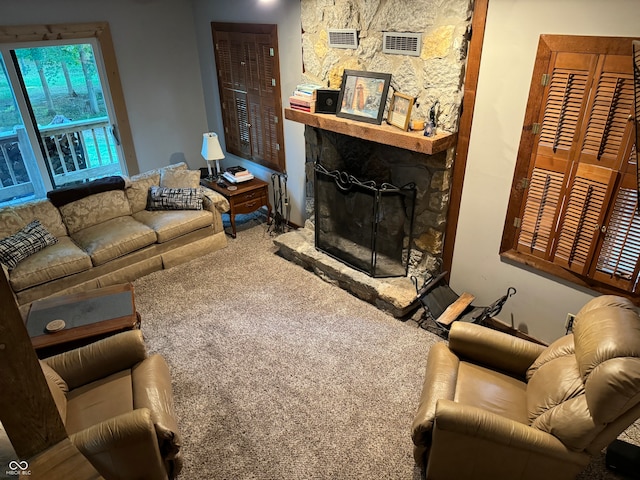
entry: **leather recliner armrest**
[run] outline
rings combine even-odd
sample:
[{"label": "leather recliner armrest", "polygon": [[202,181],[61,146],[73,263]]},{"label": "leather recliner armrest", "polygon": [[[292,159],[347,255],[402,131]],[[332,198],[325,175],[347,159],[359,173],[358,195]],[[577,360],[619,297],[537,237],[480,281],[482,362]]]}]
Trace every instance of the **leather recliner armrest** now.
[{"label": "leather recliner armrest", "polygon": [[146,408],[150,411],[156,431],[162,457],[165,460],[181,459],[179,455],[182,442],[177,423],[173,399],[170,373],[165,360],[159,355],[153,355],[137,365],[132,369],[132,381],[134,409]]},{"label": "leather recliner armrest", "polygon": [[140,330],[133,330],[114,335],[82,347],[47,358],[43,360],[67,382],[69,389],[73,389],[123,370],[132,368],[136,364],[147,358],[147,350]]},{"label": "leather recliner armrest", "polygon": [[112,418],[71,435],[70,439],[76,447],[94,466],[106,478],[122,478],[125,471],[127,478],[166,479],[167,475],[160,453],[151,413],[148,409],[138,409]]},{"label": "leather recliner armrest", "polygon": [[465,322],[455,322],[450,329],[449,338],[449,348],[456,354],[464,358],[502,371],[524,379],[527,370],[545,348],[541,345],[479,325]]},{"label": "leather recliner armrest", "polygon": [[[559,439],[550,434],[502,416],[468,405],[464,405],[448,400],[441,400],[437,402],[432,448],[429,454],[428,468],[435,478],[469,478],[469,467],[478,478],[492,471],[492,478],[534,479],[541,478],[572,478],[590,462],[590,456],[583,452],[570,451]],[[527,468],[527,464],[536,467]]]},{"label": "leather recliner armrest", "polygon": [[422,391],[418,408],[412,424],[412,441],[417,446],[427,446],[431,440],[431,434],[435,418],[437,401],[442,398],[453,400],[455,393],[459,364],[459,359],[451,351],[443,341],[432,346],[428,354]]}]

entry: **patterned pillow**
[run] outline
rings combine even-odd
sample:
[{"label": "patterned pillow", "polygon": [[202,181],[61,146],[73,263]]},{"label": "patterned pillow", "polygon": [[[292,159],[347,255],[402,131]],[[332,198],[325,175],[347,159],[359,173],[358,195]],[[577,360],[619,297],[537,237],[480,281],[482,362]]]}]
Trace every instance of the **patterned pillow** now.
[{"label": "patterned pillow", "polygon": [[202,192],[201,188],[170,188],[151,186],[149,192],[147,210],[202,210],[203,205]]},{"label": "patterned pillow", "polygon": [[15,268],[18,263],[48,246],[57,243],[57,238],[47,231],[45,227],[41,224],[39,220],[34,220],[17,233],[13,235],[0,240],[0,262],[7,266],[9,270]]}]

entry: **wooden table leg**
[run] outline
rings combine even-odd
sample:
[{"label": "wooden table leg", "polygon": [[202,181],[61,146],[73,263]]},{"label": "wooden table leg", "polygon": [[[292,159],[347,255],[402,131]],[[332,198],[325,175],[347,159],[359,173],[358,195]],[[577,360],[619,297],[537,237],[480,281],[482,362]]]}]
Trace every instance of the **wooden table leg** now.
[{"label": "wooden table leg", "polygon": [[234,238],[235,239],[237,234],[236,230],[235,215],[231,213],[230,214],[230,221],[232,229],[232,238]]}]

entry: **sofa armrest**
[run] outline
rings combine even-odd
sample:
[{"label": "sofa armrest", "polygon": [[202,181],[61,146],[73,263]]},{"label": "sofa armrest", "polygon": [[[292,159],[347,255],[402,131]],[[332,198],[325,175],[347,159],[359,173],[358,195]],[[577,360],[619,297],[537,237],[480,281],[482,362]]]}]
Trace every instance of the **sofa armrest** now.
[{"label": "sofa armrest", "polygon": [[155,430],[150,411],[146,409],[138,409],[112,418],[71,435],[70,439],[76,447],[93,465],[105,478],[130,478],[163,479],[167,478],[167,473],[159,449]]},{"label": "sofa armrest", "polygon": [[152,418],[156,431],[161,453],[163,459],[175,459],[180,452],[181,440],[175,413],[170,373],[164,358],[157,354],[151,356],[135,366],[132,370],[132,381],[134,409],[148,409],[151,413]]},{"label": "sofa armrest", "polygon": [[148,357],[141,330],[132,330],[114,335],[82,347],[47,358],[43,360],[66,381],[70,390],[123,370],[129,369]]},{"label": "sofa armrest", "polygon": [[435,418],[437,401],[442,398],[453,400],[457,380],[459,360],[450,350],[444,341],[436,344],[429,350],[422,391],[417,411],[412,424],[412,439],[415,446],[427,446],[431,441],[432,428]]},{"label": "sofa armrest", "polygon": [[464,358],[502,371],[524,379],[527,370],[545,348],[544,346],[479,325],[465,322],[455,322],[450,329],[449,338],[449,348],[456,354]]},{"label": "sofa armrest", "polygon": [[205,186],[200,186],[203,194],[203,208],[212,212],[215,207],[220,213],[224,213],[230,211],[230,205],[228,201],[224,196],[217,192]]},{"label": "sofa armrest", "polygon": [[[434,430],[434,448],[439,439],[439,432],[449,432],[451,438],[456,437],[458,446],[471,452],[475,451],[469,445],[485,444],[494,449],[503,448],[515,451],[526,451],[530,455],[539,455],[560,461],[585,466],[589,461],[589,455],[584,453],[571,451],[557,438],[550,434],[516,421],[482,409],[468,405],[463,405],[450,400],[439,400],[436,409],[436,414]],[[503,455],[505,459],[509,456]]]}]

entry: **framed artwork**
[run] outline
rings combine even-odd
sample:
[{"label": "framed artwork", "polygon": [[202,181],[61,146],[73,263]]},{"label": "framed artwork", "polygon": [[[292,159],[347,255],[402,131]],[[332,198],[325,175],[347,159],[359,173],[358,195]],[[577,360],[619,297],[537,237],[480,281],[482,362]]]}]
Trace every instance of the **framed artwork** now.
[{"label": "framed artwork", "polygon": [[397,127],[407,132],[411,114],[411,110],[414,102],[414,98],[404,94],[396,92],[394,92],[389,109],[387,120],[388,123]]},{"label": "framed artwork", "polygon": [[350,70],[345,70],[343,74],[342,83],[338,100],[338,107],[336,116],[369,123],[381,124],[392,74]]}]

